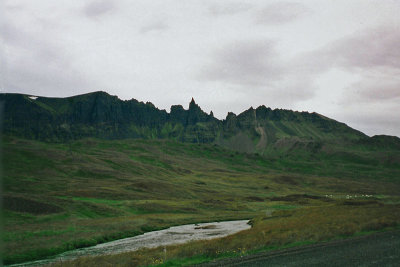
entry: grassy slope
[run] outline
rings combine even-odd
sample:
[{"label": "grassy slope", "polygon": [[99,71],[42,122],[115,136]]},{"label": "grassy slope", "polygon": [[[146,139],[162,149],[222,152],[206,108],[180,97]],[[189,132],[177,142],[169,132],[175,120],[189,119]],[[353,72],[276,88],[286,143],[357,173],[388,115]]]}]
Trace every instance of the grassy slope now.
[{"label": "grassy slope", "polygon": [[368,234],[382,230],[397,229],[400,222],[400,205],[389,205],[374,201],[357,200],[359,201],[351,201],[332,201],[319,206],[273,212],[272,216],[259,216],[252,220],[253,228],[225,238],[205,241],[195,241],[181,245],[167,246],[165,254],[164,247],[149,249],[144,249],[137,251],[118,254],[94,257],[84,257],[73,261],[53,264],[52,266],[124,266],[152,265],[173,266],[186,266],[209,261],[214,259],[236,257],[266,251],[345,238],[348,237]]},{"label": "grassy slope", "polygon": [[[365,150],[362,146],[354,147],[343,147],[343,151],[330,150],[328,146],[316,156],[311,153],[302,153],[305,149],[293,150],[288,157],[284,152],[275,157],[266,157],[229,151],[214,145],[187,144],[163,140],[132,140],[110,141],[87,139],[66,144],[51,144],[7,137],[3,141],[5,208],[5,261],[8,263],[40,258],[66,250],[128,236],[173,225],[195,222],[245,218],[252,218],[278,210],[324,206],[328,203],[323,199],[287,199],[278,197],[294,194],[305,194],[319,196],[330,194],[339,199],[349,194],[371,194],[387,203],[398,203],[400,168],[394,152]],[[386,160],[389,154],[391,161]]]}]

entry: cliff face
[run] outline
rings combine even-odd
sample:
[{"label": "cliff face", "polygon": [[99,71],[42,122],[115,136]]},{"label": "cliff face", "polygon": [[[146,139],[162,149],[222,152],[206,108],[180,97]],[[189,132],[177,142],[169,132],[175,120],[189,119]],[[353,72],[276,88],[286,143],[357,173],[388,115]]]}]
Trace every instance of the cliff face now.
[{"label": "cliff face", "polygon": [[27,138],[48,141],[63,141],[85,137],[96,137],[109,139],[134,137],[132,138],[147,137],[142,130],[156,130],[167,121],[167,112],[156,109],[151,103],[144,104],[135,100],[125,101],[121,101],[117,97],[109,95],[103,92],[96,92],[94,93],[66,98],[51,98],[39,97],[35,99],[26,95],[14,94],[1,94],[0,99],[4,101],[5,110],[4,115],[4,131],[7,133]]},{"label": "cliff face", "polygon": [[87,94],[64,98],[33,97],[21,94],[0,94],[0,101],[4,101],[4,133],[30,139],[55,142],[62,142],[87,137],[110,139],[139,138],[168,138],[184,142],[203,143],[216,143],[231,149],[247,152],[264,152],[284,146],[299,146],[327,141],[340,142],[356,141],[365,142],[369,139],[366,135],[344,124],[315,113],[299,112],[277,109],[273,110],[264,106],[249,109],[238,115],[229,112],[225,120],[218,120],[211,114],[206,113],[192,100],[187,111],[180,105],[172,105],[170,113],[158,109],[151,102],[143,103],[134,99],[125,101],[119,99],[104,92],[96,92]]},{"label": "cliff face", "polygon": [[214,129],[220,122],[212,116],[207,114],[192,100],[189,110],[184,110],[181,105],[171,107],[171,113],[157,109],[151,102],[143,103],[134,99],[126,101],[121,100],[104,92],[95,92],[93,93],[65,98],[53,98],[39,97],[35,98],[27,95],[17,94],[0,94],[0,100],[4,102],[5,107],[4,118],[4,133],[26,138],[47,141],[64,141],[86,137],[93,137],[109,139],[134,138],[174,138],[182,141],[197,142],[212,142],[216,133],[210,134],[197,128],[198,124],[203,123],[209,124]]}]

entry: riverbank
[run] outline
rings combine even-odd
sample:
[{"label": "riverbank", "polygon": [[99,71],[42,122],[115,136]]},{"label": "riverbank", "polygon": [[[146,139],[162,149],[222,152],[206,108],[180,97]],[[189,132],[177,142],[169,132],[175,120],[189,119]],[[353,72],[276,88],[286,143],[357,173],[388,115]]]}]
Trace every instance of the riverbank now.
[{"label": "riverbank", "polygon": [[341,239],[385,229],[394,229],[400,225],[400,205],[396,204],[392,205],[365,201],[355,202],[349,202],[343,201],[320,207],[313,207],[276,211],[271,214],[257,217],[251,221],[253,227],[246,231],[218,239],[191,242],[186,244],[167,246],[167,255],[162,247],[118,254],[94,257],[83,257],[70,262],[56,263],[52,266],[100,266],[106,263],[112,266],[142,266],[163,264],[170,266],[183,266],[196,264],[222,258],[237,257],[264,251],[280,249],[285,247],[324,242],[332,240]]},{"label": "riverbank", "polygon": [[228,221],[192,224],[171,227],[163,230],[149,232],[138,236],[117,240],[90,247],[69,251],[50,259],[35,261],[12,265],[13,267],[20,266],[36,266],[52,264],[54,263],[74,260],[80,257],[110,255],[134,251],[145,248],[151,248],[181,244],[192,241],[207,240],[224,237],[252,228],[249,224],[249,220],[238,220],[236,221]]}]

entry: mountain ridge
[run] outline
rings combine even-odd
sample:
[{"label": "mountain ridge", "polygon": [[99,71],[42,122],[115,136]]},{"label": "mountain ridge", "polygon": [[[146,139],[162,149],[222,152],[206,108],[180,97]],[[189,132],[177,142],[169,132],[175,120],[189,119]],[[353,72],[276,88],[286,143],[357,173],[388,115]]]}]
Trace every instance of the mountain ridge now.
[{"label": "mountain ridge", "polygon": [[110,139],[142,138],[147,139],[173,139],[178,141],[194,143],[212,143],[243,152],[257,152],[262,154],[283,144],[303,142],[355,142],[368,143],[369,139],[377,143],[388,143],[400,144],[400,139],[396,137],[380,138],[380,141],[350,127],[343,123],[316,113],[294,111],[283,109],[272,109],[263,105],[256,108],[251,107],[237,115],[231,112],[222,120],[215,118],[212,113],[206,114],[192,97],[188,109],[184,109],[182,105],[172,105],[169,113],[164,109],[159,109],[150,102],[140,102],[133,98],[129,100],[122,100],[103,91],[97,91],[90,93],[62,98],[35,96],[25,94],[7,93],[0,94],[0,100],[5,103],[4,116],[4,133],[30,139],[53,142],[65,142],[87,137]]}]

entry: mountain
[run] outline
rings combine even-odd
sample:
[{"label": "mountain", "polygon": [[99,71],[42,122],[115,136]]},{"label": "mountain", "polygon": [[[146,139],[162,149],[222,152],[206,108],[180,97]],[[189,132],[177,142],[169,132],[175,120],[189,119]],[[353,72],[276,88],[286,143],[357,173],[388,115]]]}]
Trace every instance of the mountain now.
[{"label": "mountain", "polygon": [[398,137],[374,137],[370,138],[361,132],[351,128],[345,124],[326,117],[317,113],[297,112],[289,110],[277,109],[273,110],[264,106],[249,109],[239,114],[229,113],[224,120],[219,120],[213,116],[212,112],[208,115],[192,99],[187,110],[180,105],[172,105],[169,113],[159,109],[149,102],[143,103],[134,99],[128,100],[120,100],[117,96],[113,96],[101,91],[64,98],[38,97],[21,94],[0,94],[0,101],[4,102],[4,108],[3,129],[5,134],[36,140],[52,142],[64,142],[89,137],[104,139],[123,139],[132,138],[155,139],[171,139],[183,142],[196,143],[214,143],[227,148],[243,152],[267,154],[272,151],[291,151],[299,148],[311,150],[321,149],[323,143],[351,143],[383,145],[399,144]]},{"label": "mountain", "polygon": [[[247,242],[246,248],[256,249],[278,243],[266,243],[266,238],[286,244],[344,235],[396,226],[399,222],[400,158],[400,138],[390,136],[368,136],[341,123],[318,114],[277,109],[273,110],[264,106],[249,109],[239,114],[229,113],[223,121],[205,113],[193,98],[186,110],[180,105],[172,106],[170,112],[158,109],[151,102],[143,103],[134,99],[123,101],[102,91],[65,98],[51,98],[17,94],[0,94],[0,105],[3,109],[1,146],[2,174],[2,207],[4,234],[4,263],[9,264],[44,258],[67,251],[176,225],[225,220],[252,219],[254,233],[249,237],[235,242],[235,249],[244,247],[243,240]],[[278,227],[272,234],[262,235],[271,230],[271,224]],[[256,222],[266,222],[261,229]]]}]

